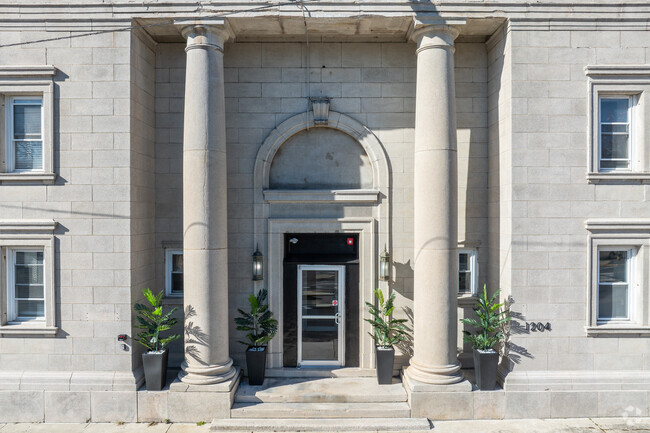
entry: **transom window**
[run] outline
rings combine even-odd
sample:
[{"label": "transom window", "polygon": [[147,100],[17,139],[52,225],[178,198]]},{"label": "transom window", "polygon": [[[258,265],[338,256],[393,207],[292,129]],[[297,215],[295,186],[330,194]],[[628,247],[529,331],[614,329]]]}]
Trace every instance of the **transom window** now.
[{"label": "transom window", "polygon": [[8,322],[21,322],[45,319],[45,292],[44,269],[44,254],[43,250],[8,249],[7,259],[8,293]]},{"label": "transom window", "polygon": [[609,96],[600,98],[599,123],[600,150],[599,165],[599,171],[627,170],[631,170],[631,138],[632,98],[628,96]]},{"label": "transom window", "polygon": [[36,171],[43,171],[43,101],[41,97],[20,96],[22,97],[9,97],[7,107],[7,145],[7,166],[9,172]]},{"label": "transom window", "polygon": [[478,277],[478,272],[477,251],[469,249],[460,249],[458,254],[459,266],[459,280],[458,293],[461,295],[474,295],[477,293]]},{"label": "transom window", "polygon": [[176,250],[166,249],[166,295],[179,297],[183,296],[183,254],[182,250]]},{"label": "transom window", "polygon": [[626,249],[601,247],[598,251],[598,321],[613,321],[630,320],[630,300],[631,270],[633,253],[633,249]]}]

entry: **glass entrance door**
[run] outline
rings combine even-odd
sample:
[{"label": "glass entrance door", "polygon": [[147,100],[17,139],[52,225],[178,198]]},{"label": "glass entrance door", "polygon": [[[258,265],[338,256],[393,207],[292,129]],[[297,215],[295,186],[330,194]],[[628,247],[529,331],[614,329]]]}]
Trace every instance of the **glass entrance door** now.
[{"label": "glass entrance door", "polygon": [[344,298],[345,266],[321,265],[298,265],[298,366],[344,366],[344,326],[345,322],[344,311]]}]

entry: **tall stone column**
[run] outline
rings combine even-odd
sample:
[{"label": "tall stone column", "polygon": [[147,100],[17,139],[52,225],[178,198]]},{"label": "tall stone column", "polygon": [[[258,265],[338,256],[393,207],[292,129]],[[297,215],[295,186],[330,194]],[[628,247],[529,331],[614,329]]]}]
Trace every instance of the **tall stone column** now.
[{"label": "tall stone column", "polygon": [[457,222],[458,214],[457,191],[457,166],[454,61],[454,40],[459,31],[447,25],[429,25],[415,30],[412,37],[417,43],[417,76],[415,121],[414,226],[414,354],[406,373],[407,379],[434,385],[450,385],[463,380],[457,355],[457,289],[458,275],[457,252]]},{"label": "tall stone column", "polygon": [[183,145],[183,226],[185,341],[185,357],[179,377],[183,382],[193,384],[214,384],[230,380],[236,373],[229,355],[228,265],[227,222],[227,177],[223,49],[227,34],[224,26],[194,24],[183,28],[182,32],[187,40],[184,128]]}]

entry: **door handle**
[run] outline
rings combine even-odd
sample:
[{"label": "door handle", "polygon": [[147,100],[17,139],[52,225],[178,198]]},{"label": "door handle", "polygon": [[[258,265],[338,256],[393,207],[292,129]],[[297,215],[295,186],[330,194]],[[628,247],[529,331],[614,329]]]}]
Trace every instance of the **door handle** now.
[{"label": "door handle", "polygon": [[338,311],[335,315],[335,322],[337,325],[341,323],[340,321],[341,317],[340,311],[339,313]]}]

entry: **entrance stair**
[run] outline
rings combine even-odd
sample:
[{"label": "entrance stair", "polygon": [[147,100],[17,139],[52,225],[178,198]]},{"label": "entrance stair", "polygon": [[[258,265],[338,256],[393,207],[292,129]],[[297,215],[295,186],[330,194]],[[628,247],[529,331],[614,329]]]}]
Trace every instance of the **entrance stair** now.
[{"label": "entrance stair", "polygon": [[424,418],[410,418],[410,409],[402,383],[396,378],[391,385],[378,385],[375,377],[269,377],[262,386],[252,386],[244,381],[237,391],[231,411],[231,419],[223,419],[213,420],[211,431],[338,431],[421,431],[430,429],[429,421]]}]

